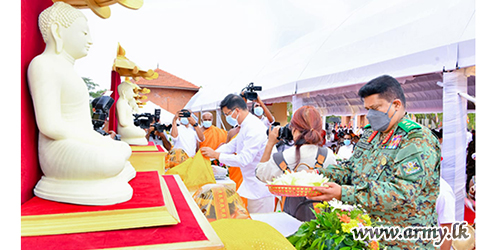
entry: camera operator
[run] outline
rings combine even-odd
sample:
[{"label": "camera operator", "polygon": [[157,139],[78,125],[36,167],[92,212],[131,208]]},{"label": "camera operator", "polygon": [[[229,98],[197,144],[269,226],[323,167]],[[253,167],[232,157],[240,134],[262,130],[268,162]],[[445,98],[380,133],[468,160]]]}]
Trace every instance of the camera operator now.
[{"label": "camera operator", "polygon": [[[196,153],[198,149],[198,143],[204,141],[205,139],[204,135],[199,125],[196,121],[191,114],[190,110],[181,109],[183,110],[178,111],[174,117],[172,122],[171,135],[173,137],[174,147],[172,148],[181,148],[186,152],[189,157],[193,157]],[[177,125],[177,120],[179,120],[181,125]]]},{"label": "camera operator", "polygon": [[92,102],[92,113],[93,111],[92,119],[92,123],[95,131],[99,133],[104,136],[108,136],[109,135],[111,139],[120,140],[119,134],[118,136],[114,130],[108,130],[108,126],[109,122],[108,117],[110,108],[114,102],[114,99],[108,96],[101,96],[96,98]]},{"label": "camera operator", "polygon": [[[328,148],[319,146],[323,143],[322,132],[322,119],[317,109],[311,106],[303,106],[296,111],[292,117],[289,127],[291,131],[295,145],[280,153],[275,146],[280,140],[280,129],[286,128],[275,127],[270,131],[267,144],[263,155],[256,169],[256,177],[263,182],[271,181],[275,178],[280,176],[287,171],[297,172],[303,170],[307,170],[316,167],[325,167],[329,165],[336,165],[336,158],[333,152]],[[316,217],[310,210],[313,204],[307,202],[306,197],[289,197],[285,199],[283,211],[302,221],[308,221]]]},{"label": "camera operator", "polygon": [[153,125],[161,123],[160,122],[160,120],[155,117],[155,118],[151,123],[149,128],[145,129],[146,133],[146,139],[151,142],[151,141],[155,143],[155,145],[163,145],[164,148],[168,151],[170,151],[172,147],[170,142],[169,142],[167,138],[166,129],[162,131],[157,130],[155,126]]},{"label": "camera operator", "polygon": [[[257,93],[254,93],[257,97],[255,101],[252,101],[252,107],[251,112],[261,120],[266,127],[268,127],[273,123],[275,122],[275,119],[269,110],[259,97]],[[241,97],[247,102],[247,100],[244,95],[243,91]]]},{"label": "camera operator", "polygon": [[257,96],[257,100],[251,105],[253,105],[252,109],[252,113],[258,117],[264,124],[267,127],[275,122],[275,119],[269,110],[266,106],[261,100],[259,96]]}]

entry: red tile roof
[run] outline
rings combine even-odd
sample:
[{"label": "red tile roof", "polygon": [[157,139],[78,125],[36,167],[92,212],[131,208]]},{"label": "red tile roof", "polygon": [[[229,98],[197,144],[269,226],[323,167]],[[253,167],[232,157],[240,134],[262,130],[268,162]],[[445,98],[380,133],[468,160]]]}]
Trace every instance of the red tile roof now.
[{"label": "red tile roof", "polygon": [[134,82],[141,87],[153,88],[157,87],[158,88],[164,88],[179,89],[192,90],[197,91],[200,87],[167,72],[157,68],[157,69],[153,70],[158,73],[158,78],[153,80],[146,80],[142,78]]}]

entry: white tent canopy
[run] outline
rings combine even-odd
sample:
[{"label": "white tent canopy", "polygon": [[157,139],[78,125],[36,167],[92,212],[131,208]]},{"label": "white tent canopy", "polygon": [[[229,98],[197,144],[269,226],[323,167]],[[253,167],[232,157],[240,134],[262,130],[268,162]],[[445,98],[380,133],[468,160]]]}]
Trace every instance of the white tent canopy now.
[{"label": "white tent canopy", "polygon": [[[264,68],[254,82],[264,85],[273,83],[274,87],[270,89],[264,88],[262,95],[263,99],[281,99],[285,96],[309,93],[309,97],[314,97],[314,92],[321,94],[327,89],[335,89],[347,93],[353,85],[364,83],[384,73],[400,79],[404,82],[406,78],[412,79],[416,76],[475,65],[475,4],[473,0],[417,1],[397,1],[375,0],[360,7],[340,25],[316,32],[298,40],[293,44],[281,50]],[[442,111],[442,105],[433,105],[436,93],[429,93],[430,102],[422,110]],[[440,82],[437,76],[429,76]],[[429,81],[424,80],[424,85],[429,85]],[[433,87],[438,93],[442,89]],[[317,103],[322,106],[320,97]],[[337,88],[350,87],[343,90]]]},{"label": "white tent canopy", "polygon": [[[352,92],[371,79],[386,73],[397,78],[403,83],[412,83],[412,89],[420,102],[414,110],[410,104],[409,112],[442,112],[442,104],[438,97],[442,91],[441,87],[435,86],[435,82],[442,82],[442,71],[475,65],[475,0],[445,0],[441,1],[423,0],[398,1],[394,0],[373,0],[355,9],[344,21],[309,34],[282,49],[260,69],[253,81],[257,85],[263,86],[263,90],[259,95],[267,102],[292,101],[292,96],[296,95],[301,98],[315,98],[310,104],[319,107],[330,107],[333,100],[337,109],[322,110],[323,115],[335,114],[340,115],[364,112],[358,107],[353,107],[354,99]],[[243,86],[224,86],[201,89],[185,107],[195,111],[217,109],[219,103],[226,94],[239,92]],[[330,95],[324,95],[329,88]]]}]

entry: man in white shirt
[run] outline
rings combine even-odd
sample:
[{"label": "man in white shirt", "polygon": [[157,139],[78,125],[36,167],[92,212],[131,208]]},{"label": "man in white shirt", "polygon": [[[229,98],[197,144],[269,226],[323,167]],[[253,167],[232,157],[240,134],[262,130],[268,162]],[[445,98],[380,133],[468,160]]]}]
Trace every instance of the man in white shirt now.
[{"label": "man in white shirt", "polygon": [[351,135],[347,133],[344,136],[343,144],[345,144],[339,148],[337,156],[341,159],[343,160],[347,160],[352,156],[353,152],[354,146],[351,141]]},{"label": "man in white shirt", "polygon": [[[440,227],[447,227],[451,233],[452,227],[452,223],[455,222],[455,196],[453,191],[450,185],[441,177],[440,180],[440,192],[436,204],[436,208],[438,216],[438,222]],[[440,249],[447,250],[451,249],[451,240],[445,239],[441,245]]]},{"label": "man in white shirt", "polygon": [[220,105],[221,108],[226,117],[226,121],[232,126],[239,124],[240,130],[237,137],[226,144],[222,145],[215,151],[207,146],[200,149],[203,155],[210,158],[216,158],[222,163],[229,166],[240,166],[243,178],[243,182],[237,191],[240,196],[248,199],[248,206],[247,208],[250,213],[266,213],[274,211],[274,197],[269,191],[265,184],[257,179],[255,175],[255,170],[257,165],[262,157],[267,141],[266,128],[262,122],[255,116],[250,113],[243,98],[237,95],[231,94],[224,98]]},{"label": "man in white shirt", "polygon": [[[195,119],[191,115],[191,111],[189,117],[181,117],[180,115],[182,111],[177,112],[172,121],[171,135],[173,138],[173,142],[174,144],[173,149],[180,148],[184,150],[189,157],[193,157],[196,153],[197,149],[197,143],[205,141],[204,135]],[[181,125],[177,125],[177,121],[179,118]]]}]

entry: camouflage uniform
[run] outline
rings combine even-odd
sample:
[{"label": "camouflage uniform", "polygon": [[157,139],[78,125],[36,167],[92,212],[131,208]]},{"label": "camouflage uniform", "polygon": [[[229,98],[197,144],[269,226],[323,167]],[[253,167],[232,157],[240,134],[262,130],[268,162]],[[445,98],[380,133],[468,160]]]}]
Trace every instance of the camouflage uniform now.
[{"label": "camouflage uniform", "polygon": [[[384,226],[398,226],[402,228],[413,226],[437,227],[437,215],[435,207],[439,192],[440,170],[440,146],[439,142],[428,128],[423,127],[405,117],[393,129],[393,134],[386,138],[381,138],[381,132],[375,133],[368,125],[362,137],[356,145],[353,155],[349,160],[338,165],[331,165],[324,169],[319,169],[320,172],[342,186],[342,201],[351,204],[361,204],[373,218],[380,218]],[[432,241],[401,241],[381,241],[390,249],[433,249]]]}]

